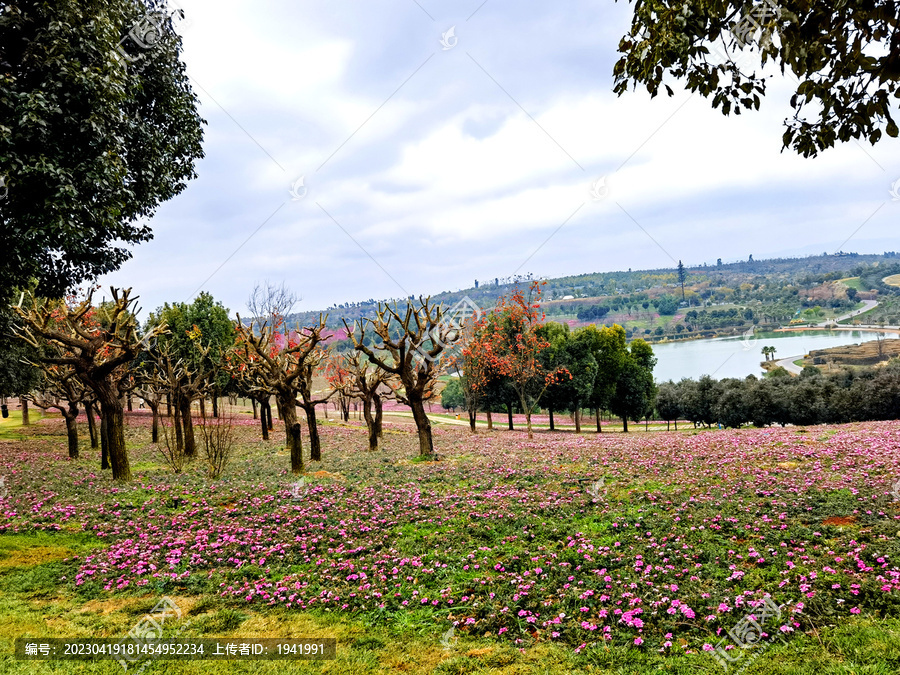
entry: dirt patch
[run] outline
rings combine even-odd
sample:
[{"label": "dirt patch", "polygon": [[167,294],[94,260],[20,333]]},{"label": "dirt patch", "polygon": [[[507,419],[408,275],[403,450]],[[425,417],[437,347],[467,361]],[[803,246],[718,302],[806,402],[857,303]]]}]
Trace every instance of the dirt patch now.
[{"label": "dirt patch", "polygon": [[322,470],[322,471],[313,472],[312,476],[318,479],[326,478],[342,482],[346,482],[346,479],[342,475]]},{"label": "dirt patch", "polygon": [[0,568],[31,567],[72,557],[76,554],[70,549],[57,546],[35,546],[22,549],[16,549],[0,552]]},{"label": "dirt patch", "polygon": [[[145,613],[149,613],[154,605],[148,604],[161,600],[161,597],[149,595],[144,597],[134,598],[118,598],[103,600],[92,600],[87,602],[78,609],[76,613],[97,613],[105,615],[115,612],[127,612],[136,605],[149,605]],[[168,596],[182,613],[185,617],[191,609],[200,599],[196,597],[176,596]]]},{"label": "dirt patch", "polygon": [[823,521],[823,525],[829,525],[842,526],[851,525],[856,522],[857,518],[856,516],[851,516],[847,517],[831,517]]}]

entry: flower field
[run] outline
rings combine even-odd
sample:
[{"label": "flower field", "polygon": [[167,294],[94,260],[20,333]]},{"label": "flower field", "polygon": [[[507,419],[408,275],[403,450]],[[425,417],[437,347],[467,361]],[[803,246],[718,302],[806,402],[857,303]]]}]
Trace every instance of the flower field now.
[{"label": "flower field", "polygon": [[891,422],[832,427],[586,434],[538,432],[531,442],[519,431],[469,432],[461,426],[436,426],[435,443],[443,461],[417,463],[414,428],[390,421],[385,428],[385,451],[366,453],[365,429],[354,422],[323,424],[323,459],[297,484],[277,432],[268,444],[258,439],[252,420],[241,420],[236,458],[220,481],[208,482],[198,461],[182,476],[167,473],[150,443],[145,417],[134,415],[128,432],[135,481],[120,486],[101,473],[94,451],[74,462],[65,457],[61,421],[44,419],[24,440],[0,442],[0,473],[6,478],[0,527],[4,535],[83,533],[95,542],[88,553],[62,561],[59,589],[82,599],[202,594],[247,610],[324,613],[388,627],[411,615],[431,628],[435,640],[452,626],[458,638],[476,637],[523,648],[549,642],[573,653],[616,647],[655,653],[662,659],[709,652],[708,664],[740,652],[750,618],[762,640],[792,640],[820,627],[868,617],[875,621],[900,615],[900,447],[900,424]]}]

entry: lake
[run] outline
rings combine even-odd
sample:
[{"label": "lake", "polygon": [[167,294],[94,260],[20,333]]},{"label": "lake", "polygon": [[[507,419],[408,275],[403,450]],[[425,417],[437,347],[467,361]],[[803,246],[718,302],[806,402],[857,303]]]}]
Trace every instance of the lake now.
[{"label": "lake", "polygon": [[676,381],[686,377],[696,379],[705,373],[717,379],[729,377],[743,378],[751,374],[759,376],[764,372],[759,364],[764,360],[761,350],[763,346],[776,346],[775,359],[781,359],[793,356],[801,357],[812,350],[865,342],[875,339],[877,333],[864,331],[811,331],[790,333],[757,333],[751,338],[733,337],[652,344],[653,350],[659,360],[653,372],[657,382]]}]

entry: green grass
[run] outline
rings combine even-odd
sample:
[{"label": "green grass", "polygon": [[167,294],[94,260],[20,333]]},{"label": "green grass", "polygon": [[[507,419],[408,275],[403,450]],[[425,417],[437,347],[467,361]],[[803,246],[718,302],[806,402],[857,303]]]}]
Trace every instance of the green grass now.
[{"label": "green grass", "polygon": [[0,418],[0,440],[22,440],[30,435],[28,432],[35,423],[46,417],[55,417],[51,414],[45,414],[39,409],[35,410],[30,408],[29,411],[30,426],[22,426],[22,417],[21,410],[15,409],[9,410],[9,418]]},{"label": "green grass", "polygon": [[848,278],[842,279],[838,281],[849,288],[852,288],[858,291],[864,291],[866,290],[862,285],[859,277],[852,277]]}]

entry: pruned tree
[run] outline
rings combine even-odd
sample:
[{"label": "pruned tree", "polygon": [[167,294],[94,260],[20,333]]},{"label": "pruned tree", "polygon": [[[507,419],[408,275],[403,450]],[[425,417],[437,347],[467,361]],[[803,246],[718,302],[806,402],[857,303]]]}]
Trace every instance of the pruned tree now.
[{"label": "pruned tree", "polygon": [[350,372],[347,367],[347,354],[332,354],[328,359],[325,368],[325,377],[331,388],[337,404],[341,419],[345,422],[349,421],[349,415],[350,403],[355,396]]},{"label": "pruned tree", "polygon": [[[375,318],[358,319],[352,327],[344,320],[348,335],[353,341],[356,350],[364,354],[374,364],[390,376],[386,381],[399,401],[410,407],[417,429],[420,457],[432,457],[434,453],[431,424],[423,407],[435,394],[435,385],[440,372],[438,360],[446,345],[455,339],[456,328],[452,322],[442,322],[443,306],[432,304],[431,298],[420,298],[416,307],[413,301],[407,303],[405,310],[396,305],[390,306],[378,303]],[[367,329],[379,339],[380,343],[371,346],[367,344]]]},{"label": "pruned tree", "polygon": [[[138,383],[147,394],[146,399],[154,412],[154,427],[157,423],[159,406],[163,397],[172,402],[172,428],[177,448],[189,459],[196,457],[196,442],[191,405],[193,400],[206,395],[213,386],[212,374],[222,369],[224,362],[224,353],[213,357],[210,345],[204,345],[199,334],[195,333],[192,338],[192,349],[197,353],[195,358],[181,357],[173,342],[162,339],[158,340],[147,350],[144,361],[136,372]],[[161,324],[162,329],[166,328],[166,324]]]},{"label": "pruned tree", "polygon": [[103,323],[98,321],[92,302],[92,290],[84,300],[67,305],[59,301],[50,301],[29,295],[26,306],[15,308],[23,324],[18,336],[39,350],[42,342],[56,348],[44,350],[39,360],[44,363],[71,368],[80,382],[92,391],[99,404],[108,448],[108,455],[114,479],[121,481],[130,480],[131,476],[124,431],[124,413],[121,397],[132,384],[130,371],[125,367],[133,361],[148,339],[157,336],[161,331],[157,326],[142,338],[138,333],[134,310],[137,298],[131,298],[131,289],[120,290],[111,287],[112,301],[107,307]]},{"label": "pruned tree", "polygon": [[[305,412],[310,440],[310,461],[321,461],[321,442],[317,424],[316,407],[327,403],[335,391],[323,392],[313,390],[315,376],[321,371],[323,363],[327,356],[327,351],[320,345],[316,345],[298,366],[301,374],[297,381],[297,388],[300,398],[297,403]],[[324,318],[320,317],[320,323],[324,330]]]},{"label": "pruned tree", "polygon": [[238,314],[236,327],[237,341],[232,367],[248,389],[275,396],[285,428],[286,438],[291,456],[291,469],[294,474],[301,474],[304,470],[301,429],[296,412],[298,394],[302,379],[308,376],[309,370],[305,366],[308,359],[312,361],[319,357],[313,353],[325,338],[325,317],[321,315],[318,324],[292,331],[287,335],[276,331],[264,322],[257,327],[253,321],[248,325],[244,325]]},{"label": "pruned tree", "polygon": [[344,366],[350,376],[350,393],[360,399],[362,403],[363,415],[367,425],[369,444],[369,451],[378,451],[378,442],[382,434],[382,397],[388,375],[385,371],[367,359],[359,351],[352,354],[344,356]]},{"label": "pruned tree", "polygon": [[42,378],[38,387],[26,396],[30,401],[43,410],[52,409],[58,410],[62,415],[65,421],[67,433],[68,454],[71,459],[79,459],[79,441],[77,425],[77,418],[79,414],[79,404],[83,403],[89,396],[84,386],[78,379],[74,370],[70,367],[47,363],[42,370]]}]

